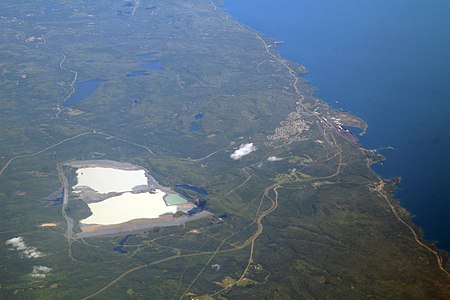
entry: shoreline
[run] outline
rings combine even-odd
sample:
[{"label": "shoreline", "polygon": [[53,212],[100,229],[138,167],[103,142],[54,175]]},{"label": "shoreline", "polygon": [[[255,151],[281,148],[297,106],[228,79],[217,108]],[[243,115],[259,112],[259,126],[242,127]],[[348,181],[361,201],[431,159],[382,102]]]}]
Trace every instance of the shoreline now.
[{"label": "shoreline", "polygon": [[[435,257],[439,268],[450,278],[450,274],[447,270],[450,265],[450,253],[447,249],[437,247],[436,243],[425,238],[424,231],[420,226],[416,225],[410,212],[402,204],[400,200],[395,197],[395,191],[384,191],[379,191],[380,197],[387,201],[388,206],[398,221],[402,223],[410,230],[413,237],[419,245],[429,251]],[[298,81],[306,79],[302,78],[303,74],[294,74],[290,65],[291,63],[298,64],[302,63],[283,58],[279,49],[272,50],[274,47],[268,47],[265,40],[272,40],[273,38],[256,29],[248,24],[240,21],[223,7],[220,7],[221,11],[231,18],[241,28],[255,34],[258,39],[262,41],[266,50],[273,58],[277,60],[289,70],[290,75],[295,77],[293,85],[295,90],[298,91],[296,85]],[[332,113],[341,113],[353,118],[358,122],[360,126],[349,126],[360,128],[361,130],[360,136],[366,135],[366,131],[368,127],[368,122],[361,117],[344,110],[339,110],[333,107],[330,103],[319,97],[314,97],[326,105],[328,110]],[[374,175],[383,183],[388,180],[373,169],[373,166],[378,164],[387,158],[382,154],[383,160],[366,165]],[[363,154],[371,149],[366,149],[357,139],[354,144],[344,136],[341,136],[348,142],[359,148]],[[402,210],[407,212],[407,216],[399,217],[397,214]],[[298,103],[302,106],[302,100]],[[314,90],[311,94],[314,95]],[[390,202],[393,201],[394,205]]]},{"label": "shoreline", "polygon": [[[450,240],[447,233],[450,229],[450,224],[447,212],[450,211],[449,190],[446,183],[450,178],[445,172],[448,168],[447,151],[450,141],[444,128],[448,128],[449,121],[445,114],[450,91],[440,78],[449,72],[448,66],[444,66],[439,62],[448,56],[448,43],[443,43],[443,32],[433,29],[449,25],[448,19],[443,19],[439,12],[449,4],[408,5],[400,18],[390,8],[391,4],[376,5],[370,4],[359,5],[355,0],[335,8],[338,13],[331,12],[332,5],[323,1],[317,4],[304,1],[285,3],[279,6],[273,0],[257,6],[255,0],[242,3],[234,0],[224,1],[224,9],[230,16],[286,43],[277,50],[285,57],[295,62],[305,64],[312,72],[302,77],[320,88],[315,94],[336,109],[342,108],[366,119],[370,124],[370,131],[360,142],[365,148],[374,149],[392,145],[399,151],[387,154],[388,159],[384,165],[375,167],[376,172],[386,178],[400,176],[405,179],[395,195],[399,200],[414,216],[414,221],[423,229],[425,238],[436,243],[441,248],[450,251]],[[346,33],[355,30],[345,19],[352,20],[361,27],[357,30],[366,34],[348,41]],[[385,15],[386,24],[378,24],[374,14],[368,12],[367,7]],[[364,21],[351,12],[355,6],[367,17]],[[327,21],[313,28],[304,26],[319,19]],[[376,52],[382,41],[391,42],[391,46]],[[442,46],[438,48],[424,46],[423,40]],[[418,77],[413,72],[419,65],[425,67]],[[418,169],[428,169],[428,175],[426,179],[414,167]],[[428,101],[422,101],[427,96],[433,86],[433,97]],[[401,41],[391,38],[402,33],[405,39]],[[327,31],[325,23],[331,23],[337,26]],[[399,88],[407,81],[411,83],[407,89]],[[392,32],[377,30],[373,28],[390,28]],[[406,21],[414,21],[411,26],[403,27]],[[294,17],[299,18],[296,23],[287,20]],[[371,39],[369,34],[373,34],[377,39]],[[297,26],[290,30],[289,25]],[[405,47],[410,42],[412,47]],[[348,13],[348,18],[342,17]],[[416,33],[416,39],[411,37]]]},{"label": "shoreline", "polygon": [[[73,169],[94,168],[106,168],[129,171],[144,171],[147,182],[146,186],[139,185],[133,188],[133,191],[117,192],[112,192],[104,194],[95,191],[90,188],[83,188],[79,189],[78,194],[83,202],[89,207],[91,213],[93,213],[91,205],[96,204],[131,193],[137,195],[149,193],[153,194],[155,190],[166,194],[161,199],[166,207],[175,207],[177,212],[186,212],[195,208],[195,204],[185,199],[186,203],[168,205],[165,197],[171,194],[178,195],[184,199],[181,195],[173,191],[172,187],[166,187],[159,184],[146,168],[126,162],[121,162],[109,160],[76,160],[62,163],[61,166],[65,166]],[[184,215],[176,217],[171,213],[165,213],[154,218],[135,218],[124,222],[111,224],[86,224],[82,221],[92,217],[92,214],[88,217],[82,220],[77,220],[78,228],[82,231],[77,233],[72,231],[72,235],[78,238],[116,235],[135,232],[158,227],[179,226],[187,222],[203,218],[214,214],[203,210],[192,215]],[[66,191],[63,196],[67,199],[65,206],[70,202],[68,190],[77,186],[69,187],[65,176],[63,173],[59,175],[64,177]]]},{"label": "shoreline", "polygon": [[146,178],[147,178],[148,186],[153,189],[159,189],[165,192],[173,192],[172,188],[163,186],[150,174],[149,170],[141,166],[135,165],[125,162],[120,162],[109,160],[76,160],[74,161],[65,162],[63,165],[78,169],[81,168],[86,168],[90,167],[93,168],[97,167],[108,168],[114,168],[122,170],[144,170]]},{"label": "shoreline", "polygon": [[[198,213],[191,216],[186,215],[176,218],[169,218],[166,216],[162,216],[162,219],[166,219],[168,220],[152,219],[136,219],[125,223],[113,225],[82,225],[79,227],[84,228],[96,226],[100,226],[105,227],[95,230],[91,231],[87,231],[76,234],[77,239],[78,238],[107,237],[128,234],[139,234],[151,229],[165,227],[170,227],[183,225],[187,222],[193,221],[215,215],[213,213],[206,211],[202,211]],[[121,227],[125,225],[126,227]]]}]

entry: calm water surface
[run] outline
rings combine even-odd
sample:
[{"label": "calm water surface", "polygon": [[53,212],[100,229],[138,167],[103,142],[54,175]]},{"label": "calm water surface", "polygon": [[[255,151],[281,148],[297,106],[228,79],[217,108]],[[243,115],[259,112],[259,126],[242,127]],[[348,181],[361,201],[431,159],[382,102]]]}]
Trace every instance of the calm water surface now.
[{"label": "calm water surface", "polygon": [[310,70],[306,77],[312,85],[319,87],[317,95],[335,107],[344,109],[362,117],[369,123],[368,133],[360,142],[367,148],[377,148],[392,145],[396,150],[384,152],[388,160],[381,166],[376,166],[376,171],[386,177],[401,176],[403,180],[396,195],[414,216],[415,223],[424,229],[426,238],[437,241],[440,247],[450,250],[450,118],[450,40],[449,36],[450,20],[450,1],[435,0],[431,1],[403,0],[388,1],[334,0],[226,0],[224,8],[237,20],[267,35],[285,42],[278,48],[283,57],[303,64]]},{"label": "calm water surface", "polygon": [[197,187],[192,185],[184,184],[176,184],[177,187],[180,187],[186,189],[191,190],[201,195],[208,195],[207,191],[205,189]]},{"label": "calm water surface", "polygon": [[97,88],[104,80],[98,79],[93,79],[81,82],[75,84],[75,92],[64,104],[64,106],[69,107],[73,106],[77,103],[84,100],[95,92]]},{"label": "calm water surface", "polygon": [[146,70],[136,70],[138,71],[133,71],[127,74],[126,77],[133,77],[144,76],[148,76],[149,74],[150,73]]},{"label": "calm water surface", "polygon": [[128,77],[146,76],[150,75],[150,72],[155,71],[162,71],[163,69],[163,64],[161,60],[156,59],[156,56],[160,53],[155,51],[154,51],[149,53],[136,55],[136,58],[141,62],[140,67],[144,68],[144,70],[136,70],[131,72],[126,75]]}]

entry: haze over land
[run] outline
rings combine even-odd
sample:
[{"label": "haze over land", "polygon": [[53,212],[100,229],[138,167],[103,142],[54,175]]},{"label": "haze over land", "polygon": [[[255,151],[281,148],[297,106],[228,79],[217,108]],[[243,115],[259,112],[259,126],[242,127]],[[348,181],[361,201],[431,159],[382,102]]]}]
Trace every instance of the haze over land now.
[{"label": "haze over land", "polygon": [[[0,56],[9,58],[2,62],[0,105],[2,111],[0,143],[0,299],[114,299],[135,298],[170,299],[278,299],[328,298],[445,299],[450,296],[447,254],[422,239],[410,216],[391,195],[397,183],[379,177],[370,167],[384,158],[379,152],[361,148],[348,126],[364,131],[368,125],[360,117],[332,108],[312,94],[313,90],[301,77],[305,67],[280,57],[274,40],[240,24],[223,11],[217,2],[203,0],[177,1],[73,1],[55,4],[39,0],[17,2],[8,0],[0,2]],[[109,201],[133,195],[145,199],[134,212],[141,215],[114,214],[114,220],[108,218]],[[180,212],[160,199],[170,190],[188,200],[189,211]],[[145,208],[153,199],[170,211],[155,221]],[[106,164],[122,171],[106,170],[110,180],[104,181],[104,174],[92,174],[91,164]],[[94,220],[88,232],[83,222],[94,216],[99,206],[103,220]],[[114,223],[132,219],[119,231]],[[110,226],[99,235],[99,226]],[[124,208],[122,199],[116,211]]]},{"label": "haze over land", "polygon": [[225,0],[225,9],[241,22],[283,42],[277,46],[282,56],[305,65],[309,69],[305,77],[319,89],[315,93],[334,107],[350,111],[365,119],[369,125],[367,133],[359,142],[367,149],[379,149],[387,157],[387,161],[373,167],[383,176],[389,178],[399,176],[403,179],[395,195],[414,217],[414,222],[422,228],[427,239],[435,241],[439,247],[450,250],[450,185],[450,153],[450,136],[447,131],[450,126],[450,88],[448,81],[450,74],[450,41],[448,37],[450,18],[445,12],[450,11],[450,2],[445,0],[429,1],[381,1],[277,0]]}]

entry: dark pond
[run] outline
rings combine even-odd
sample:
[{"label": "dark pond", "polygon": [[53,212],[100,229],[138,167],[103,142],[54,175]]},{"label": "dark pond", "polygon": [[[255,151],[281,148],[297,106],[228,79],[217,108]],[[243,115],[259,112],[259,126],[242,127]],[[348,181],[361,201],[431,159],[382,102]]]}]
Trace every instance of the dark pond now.
[{"label": "dark pond", "polygon": [[127,235],[121,239],[118,244],[118,245],[113,248],[116,251],[120,253],[124,254],[128,253],[128,250],[124,249],[123,245],[124,246],[128,239],[131,235]]},{"label": "dark pond", "polygon": [[92,79],[86,81],[80,82],[75,85],[75,92],[63,105],[67,107],[70,107],[85,99],[91,95],[95,92],[97,88],[104,80],[98,79]]},{"label": "dark pond", "polygon": [[141,67],[142,67],[149,70],[158,71],[162,71],[163,67],[162,66],[162,62],[160,60],[157,60],[153,61],[143,61],[141,65]]},{"label": "dark pond", "polygon": [[208,195],[207,191],[204,189],[196,187],[192,185],[184,184],[176,184],[177,187],[180,187],[189,190],[193,191],[201,195]]},{"label": "dark pond", "polygon": [[191,216],[201,212],[204,210],[207,202],[206,200],[202,200],[200,201],[199,201],[198,205],[192,209],[187,212],[188,216]]},{"label": "dark pond", "polygon": [[126,75],[128,77],[129,77],[146,76],[150,74],[147,70],[136,70],[138,71],[133,71]]},{"label": "dark pond", "polygon": [[202,128],[203,127],[199,124],[195,122],[191,122],[190,127],[190,131],[200,131]]},{"label": "dark pond", "polygon": [[156,57],[159,53],[158,51],[150,51],[150,52],[142,54],[135,55],[137,59],[142,61],[146,60],[155,59]]},{"label": "dark pond", "polygon": [[59,190],[54,192],[48,196],[42,199],[42,201],[46,202],[49,206],[61,205],[63,202],[63,190]]},{"label": "dark pond", "polygon": [[156,51],[152,51],[144,54],[140,54],[136,55],[136,59],[137,59],[141,62],[140,67],[144,68],[146,70],[139,70],[133,71],[125,76],[129,77],[146,76],[150,75],[150,72],[155,71],[162,71],[163,69],[163,65],[161,60],[157,59],[157,55],[160,53]]}]

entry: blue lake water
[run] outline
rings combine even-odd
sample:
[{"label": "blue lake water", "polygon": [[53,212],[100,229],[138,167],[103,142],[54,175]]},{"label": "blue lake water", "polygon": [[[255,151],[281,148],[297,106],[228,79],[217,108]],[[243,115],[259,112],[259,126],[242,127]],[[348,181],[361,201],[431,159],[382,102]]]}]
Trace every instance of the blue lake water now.
[{"label": "blue lake water", "polygon": [[125,76],[130,77],[146,76],[150,74],[147,70],[136,70],[138,71],[133,71],[129,73]]},{"label": "blue lake water", "polygon": [[156,71],[161,71],[163,68],[162,63],[160,60],[157,60],[153,61],[143,61],[140,66],[146,69]]},{"label": "blue lake water", "polygon": [[[201,122],[197,122],[193,121],[195,122],[191,122],[190,127],[190,131],[200,131],[202,129],[202,125]],[[201,113],[199,113],[194,116],[194,119],[198,121],[202,119],[203,119],[204,115]]]},{"label": "blue lake water", "polygon": [[202,129],[202,125],[195,122],[191,122],[190,125],[190,131],[195,132],[200,131]]},{"label": "blue lake water", "polygon": [[81,101],[82,101],[94,93],[97,88],[104,80],[98,79],[93,79],[81,82],[75,84],[75,92],[64,104],[64,106],[69,107],[70,107]]},{"label": "blue lake water", "polygon": [[192,185],[184,184],[176,184],[177,187],[180,187],[186,189],[191,190],[201,195],[208,195],[207,191],[205,189],[196,187]]},{"label": "blue lake water", "polygon": [[309,70],[305,78],[320,89],[315,94],[335,107],[344,109],[364,118],[370,124],[367,133],[359,142],[368,149],[392,145],[396,150],[383,152],[387,158],[383,165],[375,166],[375,170],[385,177],[401,176],[403,180],[396,195],[407,209],[414,215],[414,222],[424,230],[426,239],[438,241],[438,246],[450,250],[450,150],[450,83],[450,41],[448,33],[450,26],[450,1],[442,0],[425,1],[413,0],[381,1],[338,0],[225,0],[224,9],[240,22],[284,43],[277,47],[283,57],[304,64]]},{"label": "blue lake water", "polygon": [[150,51],[150,52],[142,54],[140,54],[136,55],[136,58],[140,60],[144,60],[155,59],[155,57],[160,53],[157,51]]},{"label": "blue lake water", "polygon": [[200,200],[197,204],[196,207],[193,208],[187,212],[187,215],[190,216],[197,214],[201,212],[206,209],[205,208],[207,203],[208,202],[204,200]]},{"label": "blue lake water", "polygon": [[124,254],[128,253],[128,249],[127,251],[122,245],[118,245],[114,247],[113,250],[122,254]]},{"label": "blue lake water", "polygon": [[145,70],[136,70],[129,73],[125,76],[130,77],[145,76],[150,75],[150,72],[155,71],[162,71],[163,69],[163,64],[161,60],[157,59],[157,55],[160,53],[156,51],[152,51],[152,52],[141,54],[136,55],[136,60],[137,58],[141,62],[140,67],[144,69]]},{"label": "blue lake water", "polygon": [[128,253],[128,250],[125,249],[124,246],[126,243],[129,237],[131,237],[131,235],[127,235],[121,239],[118,244],[113,249],[118,252],[122,254],[124,254]]}]

